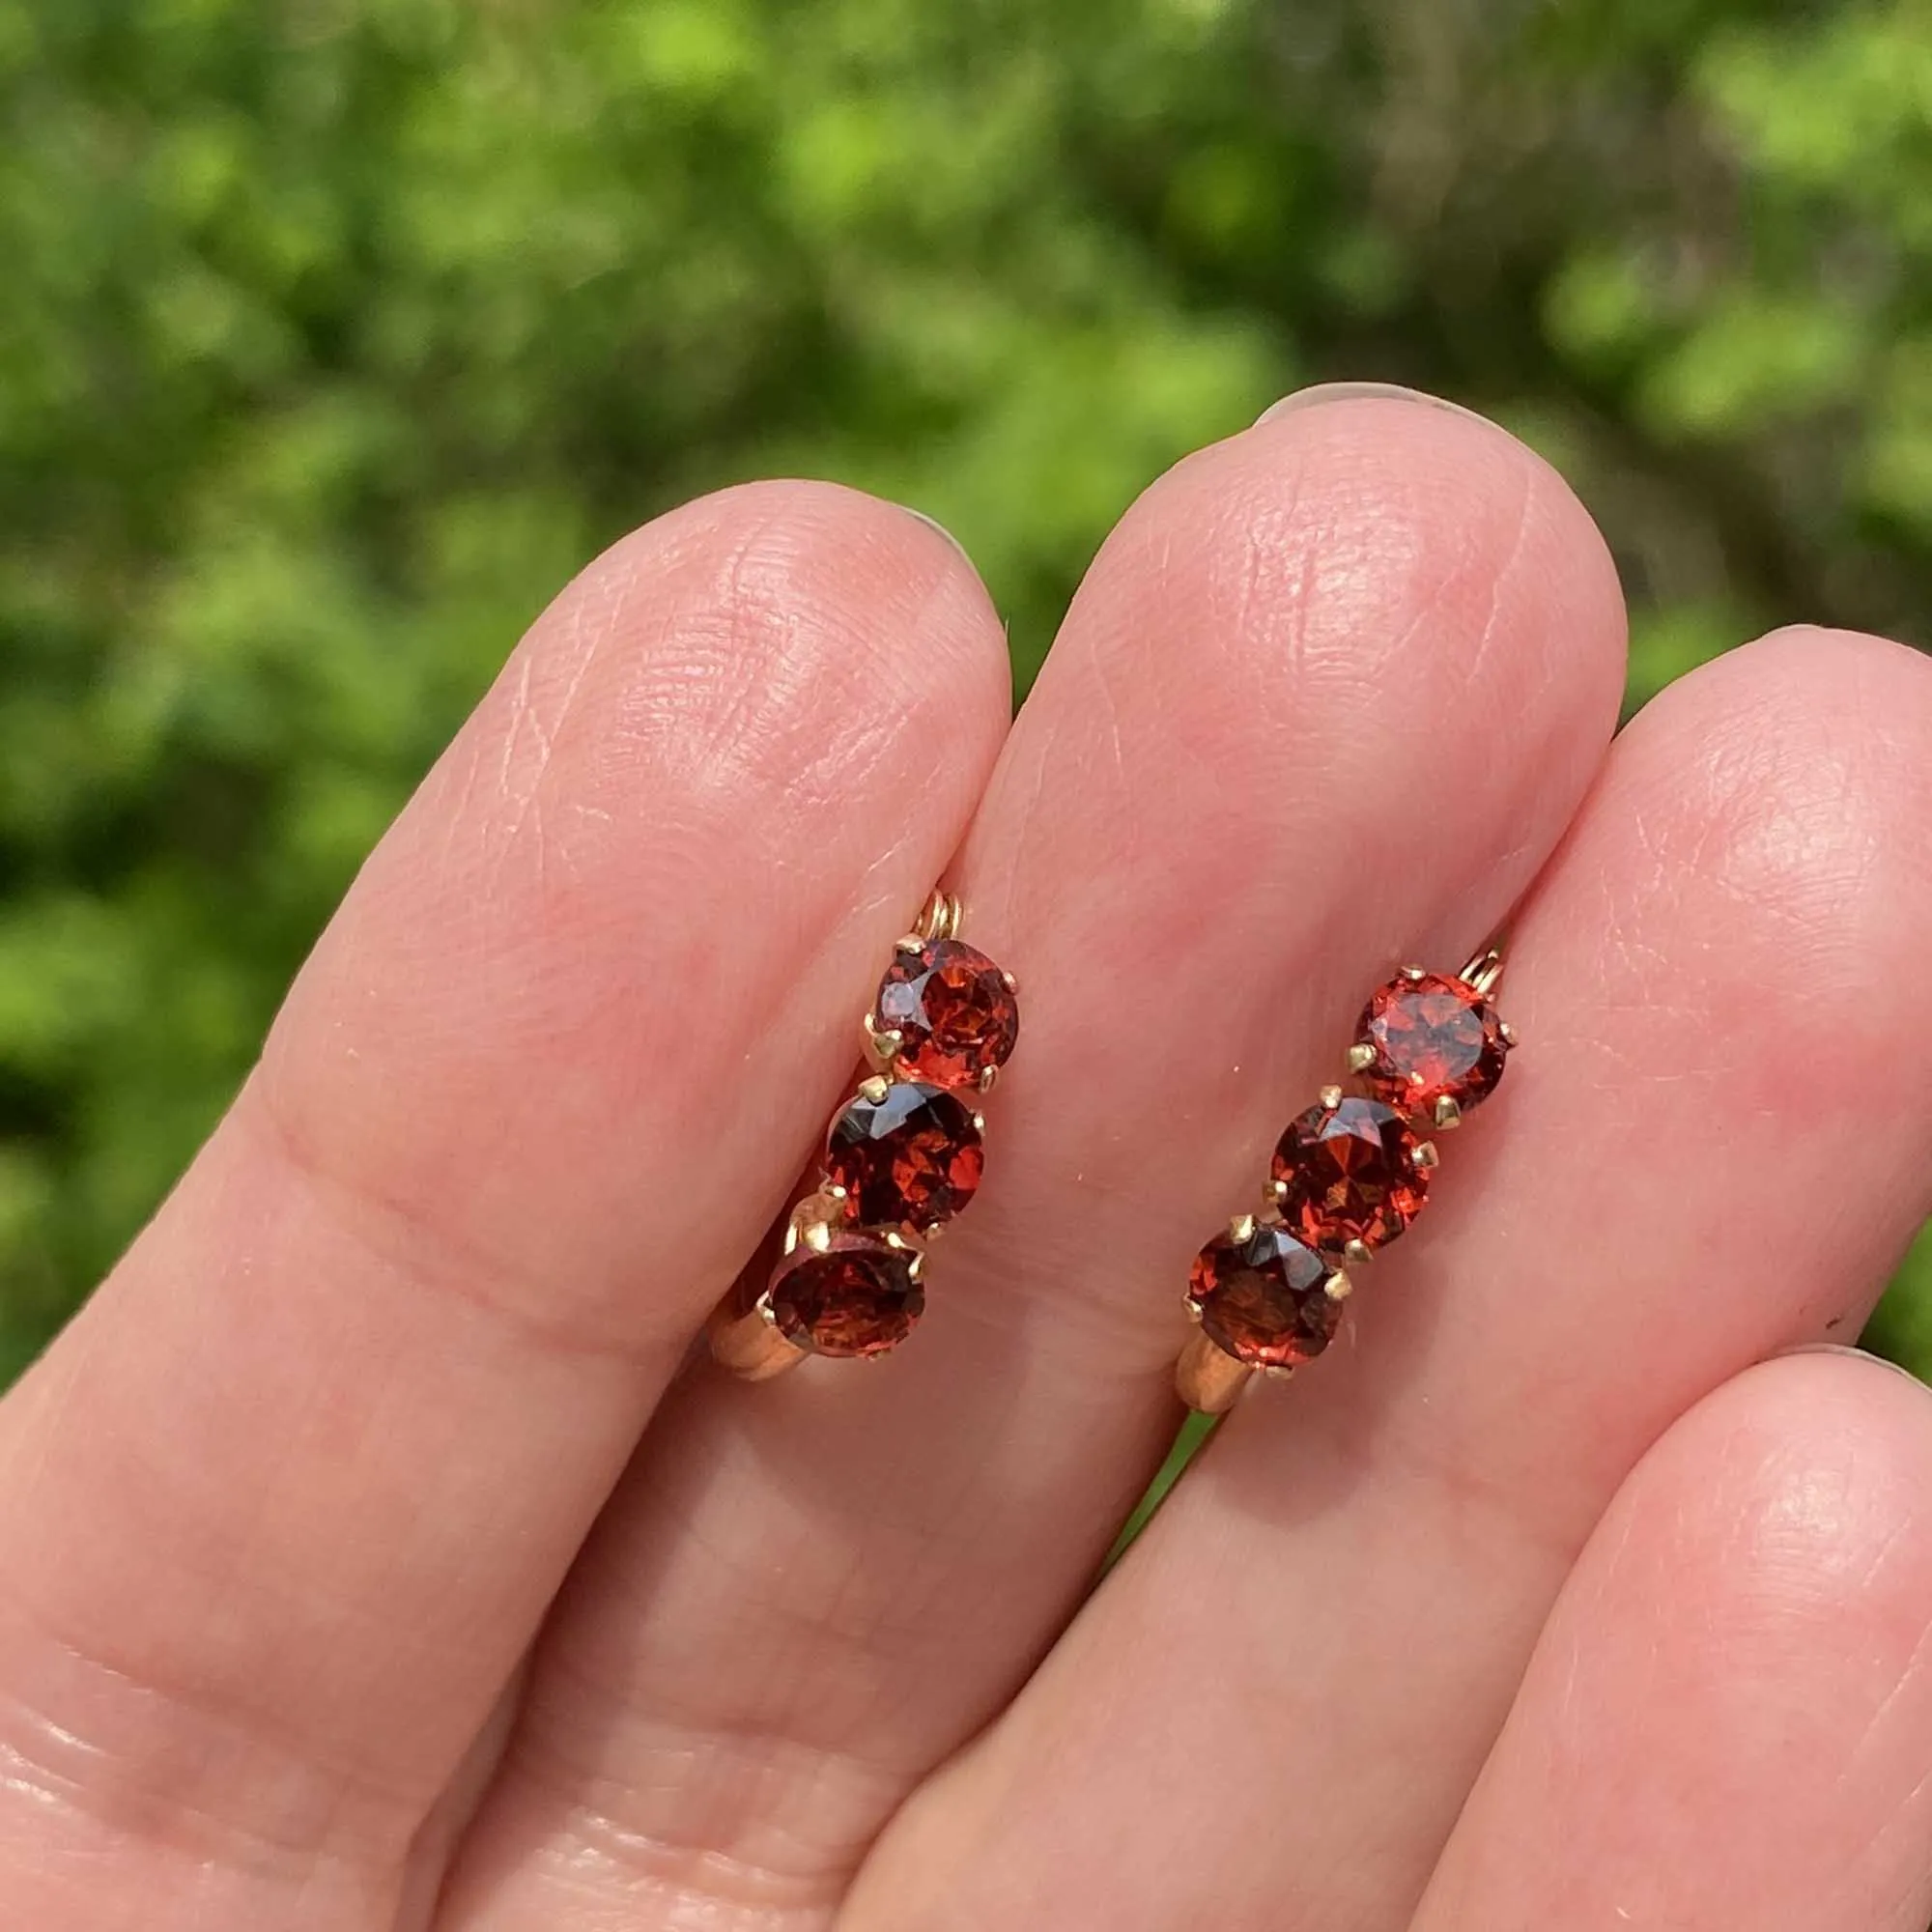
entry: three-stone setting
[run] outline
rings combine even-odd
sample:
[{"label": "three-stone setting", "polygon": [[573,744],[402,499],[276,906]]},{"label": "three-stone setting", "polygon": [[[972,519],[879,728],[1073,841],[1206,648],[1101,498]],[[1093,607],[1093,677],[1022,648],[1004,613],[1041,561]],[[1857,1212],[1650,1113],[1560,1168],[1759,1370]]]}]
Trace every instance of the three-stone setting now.
[{"label": "three-stone setting", "polygon": [[1262,1211],[1239,1217],[1197,1254],[1185,1301],[1200,1327],[1176,1363],[1177,1393],[1197,1412],[1218,1414],[1233,1406],[1258,1371],[1283,1376],[1326,1350],[1350,1286],[1334,1258],[1361,1265],[1408,1228],[1426,1205],[1438,1155],[1428,1130],[1453,1127],[1496,1088],[1517,1036],[1490,1003],[1504,965],[1499,948],[1491,945],[1451,977],[1410,966],[1371,995],[1347,1060],[1363,1092],[1325,1086],[1316,1105],[1293,1120],[1274,1150]]},{"label": "three-stone setting", "polygon": [[1243,1218],[1202,1249],[1192,1267],[1187,1299],[1206,1335],[1227,1354],[1251,1367],[1287,1371],[1321,1354],[1334,1334],[1349,1289],[1347,1278],[1284,1226]]},{"label": "three-stone setting", "polygon": [[923,1312],[925,1247],[975,1197],[981,1179],[983,1127],[973,1097],[990,1088],[1016,1044],[1019,1021],[1015,980],[959,938],[960,901],[941,888],[931,895],[913,931],[897,941],[864,1027],[869,1069],[831,1119],[817,1173],[715,1310],[706,1329],[714,1359],[754,1382],[785,1373],[809,1354],[875,1358],[903,1343]]}]

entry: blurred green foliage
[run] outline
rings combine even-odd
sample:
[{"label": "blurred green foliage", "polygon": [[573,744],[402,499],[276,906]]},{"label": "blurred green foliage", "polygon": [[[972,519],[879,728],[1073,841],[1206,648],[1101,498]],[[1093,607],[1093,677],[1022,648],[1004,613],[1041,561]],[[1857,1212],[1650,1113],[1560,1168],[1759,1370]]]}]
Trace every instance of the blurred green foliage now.
[{"label": "blurred green foliage", "polygon": [[[1022,684],[1098,536],[1152,472],[1307,379],[1370,374],[1444,390],[1502,417],[1564,466],[1611,534],[1636,609],[1633,700],[1763,624],[1804,615],[1921,638],[1932,572],[1932,7],[1911,0],[1821,9],[1757,0],[1121,0],[1109,7],[1019,0],[0,0],[0,1381],[38,1347],[152,1208],[239,1080],[288,976],[365,851],[536,609],[598,546],[681,497],[758,472],[831,473],[931,511],[969,544],[1010,620]],[[1889,1344],[1932,1368],[1932,1252],[1882,1318]]]}]

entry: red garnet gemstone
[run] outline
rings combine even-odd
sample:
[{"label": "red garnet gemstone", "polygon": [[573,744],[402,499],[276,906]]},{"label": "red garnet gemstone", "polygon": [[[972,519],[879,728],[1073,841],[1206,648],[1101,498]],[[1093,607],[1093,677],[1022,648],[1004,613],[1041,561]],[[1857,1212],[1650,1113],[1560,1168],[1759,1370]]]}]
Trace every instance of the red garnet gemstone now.
[{"label": "red garnet gemstone", "polygon": [[1418,1141],[1400,1113],[1376,1100],[1345,1096],[1332,1110],[1320,1104],[1293,1122],[1279,1142],[1271,1164],[1283,1218],[1291,1230],[1310,1245],[1333,1253],[1355,1239],[1374,1249],[1397,1237],[1425,1205],[1429,1174],[1414,1161]]},{"label": "red garnet gemstone", "polygon": [[858,1356],[883,1352],[905,1339],[923,1311],[924,1295],[913,1271],[913,1254],[864,1233],[834,1231],[822,1252],[803,1242],[778,1264],[767,1290],[775,1324],[787,1339],[799,1347],[831,1356]]},{"label": "red garnet gemstone", "polygon": [[829,1132],[826,1158],[827,1178],[847,1191],[850,1219],[865,1227],[899,1228],[922,1236],[957,1213],[973,1197],[982,1173],[981,1136],[975,1115],[958,1097],[937,1087],[916,1083],[895,1083],[877,1100],[856,1095],[835,1119]]},{"label": "red garnet gemstone", "polygon": [[1399,978],[1380,987],[1367,1003],[1356,1037],[1376,1049],[1377,1059],[1361,1071],[1364,1083],[1378,1098],[1404,1111],[1428,1117],[1444,1097],[1465,1111],[1484,1100],[1502,1078],[1508,1047],[1500,1018],[1480,992],[1460,979],[1431,974],[1418,979]]},{"label": "red garnet gemstone", "polygon": [[1203,1249],[1193,1264],[1188,1297],[1200,1312],[1204,1332],[1228,1354],[1256,1367],[1292,1367],[1317,1357],[1328,1345],[1341,1316],[1341,1305],[1324,1292],[1330,1264],[1284,1227],[1258,1225],[1245,1242],[1226,1233]]},{"label": "red garnet gemstone", "polygon": [[1014,1049],[1019,1022],[1017,1002],[1001,970],[985,954],[956,939],[928,939],[916,952],[897,952],[879,988],[874,1012],[880,1030],[896,1030],[903,1037],[894,1066],[905,1078],[948,1088],[975,1085],[986,1068],[1002,1065]]}]

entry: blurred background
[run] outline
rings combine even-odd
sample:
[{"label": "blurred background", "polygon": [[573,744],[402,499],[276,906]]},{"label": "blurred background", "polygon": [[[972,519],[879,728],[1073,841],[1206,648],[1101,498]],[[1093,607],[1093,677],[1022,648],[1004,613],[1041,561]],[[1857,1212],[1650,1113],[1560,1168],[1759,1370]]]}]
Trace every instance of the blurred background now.
[{"label": "blurred background", "polygon": [[[1612,538],[1635,613],[1631,702],[1761,628],[1800,616],[1932,640],[1932,5],[1685,0],[0,0],[0,1384],[30,1358],[152,1208],[240,1080],[289,976],[366,851],[534,612],[600,546],[682,497],[763,472],[830,474],[928,510],[967,543],[1008,616],[1021,690],[1099,536],[1157,469],[1310,380],[1373,376],[1437,389],[1499,417],[1564,469]],[[1932,1371],[1932,1248],[1922,1241],[1886,1302],[1874,1339]]]}]

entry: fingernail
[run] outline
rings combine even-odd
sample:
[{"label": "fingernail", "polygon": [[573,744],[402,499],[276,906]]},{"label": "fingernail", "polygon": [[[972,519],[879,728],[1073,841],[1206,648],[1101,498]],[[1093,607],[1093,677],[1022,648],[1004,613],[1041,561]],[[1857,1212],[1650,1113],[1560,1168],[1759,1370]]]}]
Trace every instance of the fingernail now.
[{"label": "fingernail", "polygon": [[1374,399],[1402,401],[1423,405],[1481,421],[1488,421],[1476,412],[1455,402],[1398,384],[1364,381],[1344,381],[1315,384],[1295,391],[1272,405],[1256,419],[1258,425],[1299,411],[1340,401]]},{"label": "fingernail", "polygon": [[1902,1366],[1862,1349],[1839,1343],[1813,1342],[1795,1346],[1779,1352],[1778,1360],[1789,1356],[1825,1355],[1847,1358],[1887,1370],[1923,1390],[1926,1386],[1919,1378]]},{"label": "fingernail", "polygon": [[969,566],[977,569],[970,554],[963,544],[948,529],[933,517],[909,505],[899,504],[901,509],[943,538]]}]

